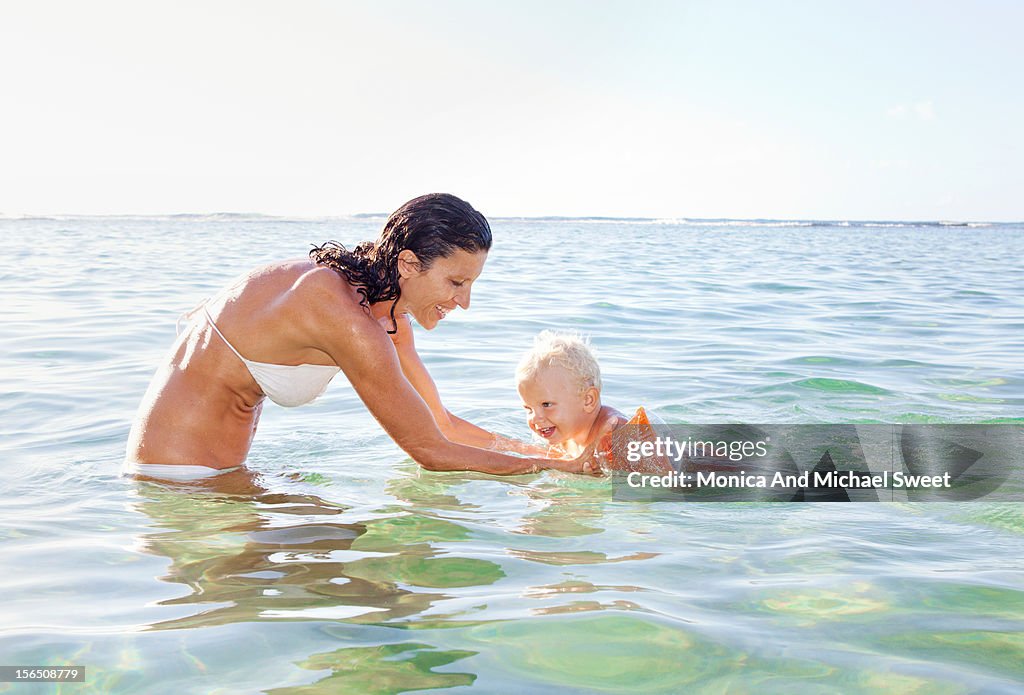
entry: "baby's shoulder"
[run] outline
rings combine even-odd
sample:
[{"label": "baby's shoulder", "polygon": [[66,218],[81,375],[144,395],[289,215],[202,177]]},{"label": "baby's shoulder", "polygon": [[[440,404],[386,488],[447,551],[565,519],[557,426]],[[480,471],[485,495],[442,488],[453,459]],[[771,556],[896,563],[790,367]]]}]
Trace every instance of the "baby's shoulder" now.
[{"label": "baby's shoulder", "polygon": [[604,437],[608,436],[617,428],[628,423],[628,419],[620,412],[615,409],[608,406],[602,406],[594,427],[591,431],[592,435],[588,439],[588,444],[599,441]]},{"label": "baby's shoulder", "polygon": [[610,431],[628,423],[629,419],[621,412],[609,406],[603,406],[599,420],[602,430],[606,430]]}]

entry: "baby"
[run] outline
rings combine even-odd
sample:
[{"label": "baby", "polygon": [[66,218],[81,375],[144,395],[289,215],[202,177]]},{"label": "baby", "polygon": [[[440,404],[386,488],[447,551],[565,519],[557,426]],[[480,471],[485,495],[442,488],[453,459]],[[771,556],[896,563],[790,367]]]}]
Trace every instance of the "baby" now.
[{"label": "baby", "polygon": [[594,356],[586,343],[578,337],[545,330],[535,337],[533,348],[523,356],[516,371],[517,387],[527,413],[530,428],[546,441],[551,456],[576,458],[588,447],[598,441],[601,436],[626,423],[627,419],[618,411],[601,403],[601,385],[600,369]]}]

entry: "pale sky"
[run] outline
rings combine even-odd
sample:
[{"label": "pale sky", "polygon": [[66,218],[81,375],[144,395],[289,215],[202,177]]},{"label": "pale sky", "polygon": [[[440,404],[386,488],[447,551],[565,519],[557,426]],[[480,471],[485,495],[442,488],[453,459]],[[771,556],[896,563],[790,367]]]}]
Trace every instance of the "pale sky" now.
[{"label": "pale sky", "polygon": [[302,1],[0,0],[0,214],[138,214],[236,212],[313,216],[388,211],[421,192],[448,191],[466,198],[488,216],[605,215],[609,216],[1024,221],[1024,2],[658,2],[430,0]]}]

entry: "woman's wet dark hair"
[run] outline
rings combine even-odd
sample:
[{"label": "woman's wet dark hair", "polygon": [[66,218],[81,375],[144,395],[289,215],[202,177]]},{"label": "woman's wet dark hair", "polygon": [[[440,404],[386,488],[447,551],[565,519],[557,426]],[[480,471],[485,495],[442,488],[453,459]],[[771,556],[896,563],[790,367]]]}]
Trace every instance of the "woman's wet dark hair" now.
[{"label": "woman's wet dark hair", "polygon": [[399,284],[398,254],[407,248],[415,254],[424,271],[438,258],[451,256],[457,248],[472,253],[489,250],[493,241],[488,221],[467,202],[451,194],[433,193],[418,197],[404,204],[389,217],[377,241],[360,243],[351,251],[336,241],[330,241],[310,251],[310,258],[316,263],[334,269],[362,294],[360,304],[365,307],[380,301],[394,300],[391,307],[392,334],[398,330],[393,311],[401,292]]}]

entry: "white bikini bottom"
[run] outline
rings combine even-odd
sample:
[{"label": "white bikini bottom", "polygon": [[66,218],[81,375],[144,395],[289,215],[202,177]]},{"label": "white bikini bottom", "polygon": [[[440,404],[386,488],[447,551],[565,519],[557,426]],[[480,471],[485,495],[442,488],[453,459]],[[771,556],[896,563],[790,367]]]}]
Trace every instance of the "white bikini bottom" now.
[{"label": "white bikini bottom", "polygon": [[151,478],[179,481],[188,481],[206,479],[240,469],[241,466],[219,469],[201,465],[146,464],[126,461],[121,470],[122,475],[136,475]]}]

